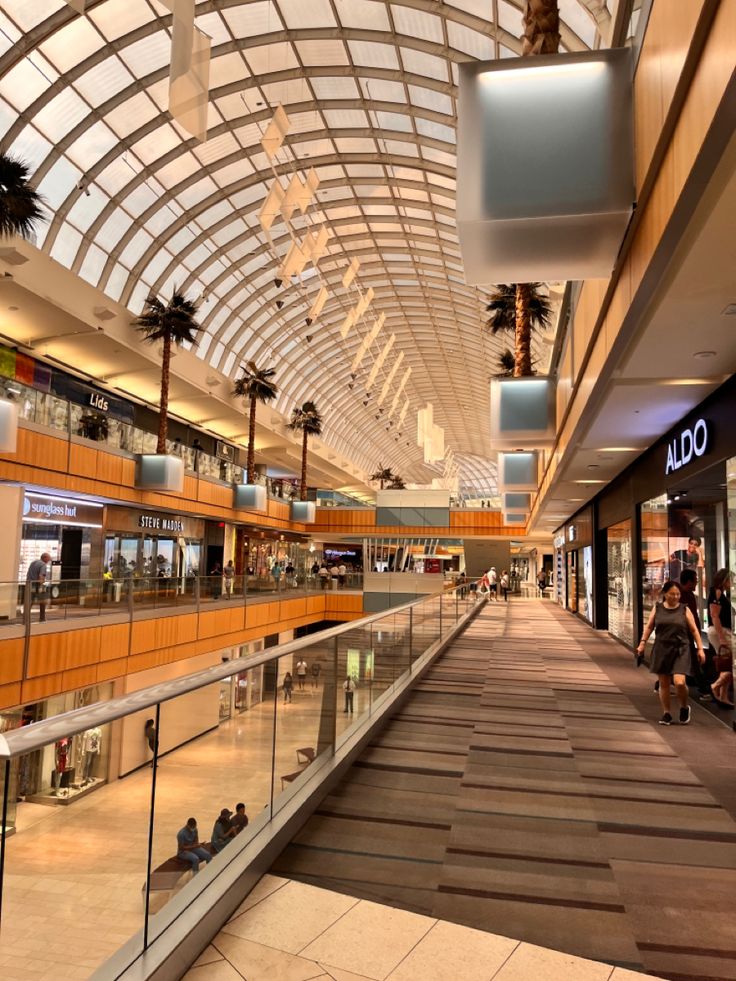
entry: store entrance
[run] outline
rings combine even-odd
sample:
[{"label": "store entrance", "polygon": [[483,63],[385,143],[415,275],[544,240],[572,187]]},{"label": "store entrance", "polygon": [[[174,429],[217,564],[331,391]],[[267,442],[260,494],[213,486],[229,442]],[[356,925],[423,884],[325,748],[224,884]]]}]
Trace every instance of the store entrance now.
[{"label": "store entrance", "polygon": [[60,556],[61,562],[61,580],[81,580],[83,537],[83,529],[74,527],[63,527]]}]

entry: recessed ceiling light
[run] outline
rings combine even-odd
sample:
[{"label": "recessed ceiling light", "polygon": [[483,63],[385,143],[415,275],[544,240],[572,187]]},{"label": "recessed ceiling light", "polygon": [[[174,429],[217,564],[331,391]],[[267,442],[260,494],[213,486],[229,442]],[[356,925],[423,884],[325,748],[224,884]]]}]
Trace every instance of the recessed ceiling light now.
[{"label": "recessed ceiling light", "polygon": [[587,465],[587,470],[596,470],[600,469],[599,465],[595,464],[591,464]]},{"label": "recessed ceiling light", "polygon": [[15,311],[19,310],[19,307],[17,306],[9,306],[8,309],[10,311]]},{"label": "recessed ceiling light", "polygon": [[736,303],[731,303],[726,306],[722,312],[722,315],[729,316],[736,315]]},{"label": "recessed ceiling light", "polygon": [[717,352],[712,350],[704,350],[693,353],[693,358],[704,359],[714,358],[717,354]]}]

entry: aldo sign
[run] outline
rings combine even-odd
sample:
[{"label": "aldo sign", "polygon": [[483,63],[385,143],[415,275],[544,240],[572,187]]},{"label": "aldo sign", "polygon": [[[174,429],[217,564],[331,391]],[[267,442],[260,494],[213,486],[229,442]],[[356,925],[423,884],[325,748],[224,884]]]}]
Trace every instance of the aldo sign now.
[{"label": "aldo sign", "polygon": [[690,463],[693,459],[704,455],[708,447],[710,433],[707,422],[701,418],[696,421],[692,428],[685,429],[668,444],[665,475],[675,472]]}]

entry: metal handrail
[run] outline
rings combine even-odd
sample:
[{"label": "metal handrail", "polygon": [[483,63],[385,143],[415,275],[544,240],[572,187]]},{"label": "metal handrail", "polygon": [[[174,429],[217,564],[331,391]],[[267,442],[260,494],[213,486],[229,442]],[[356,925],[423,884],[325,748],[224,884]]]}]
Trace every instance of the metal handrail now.
[{"label": "metal handrail", "polygon": [[271,648],[267,651],[217,665],[178,679],[153,685],[133,693],[91,706],[73,710],[0,735],[0,759],[11,759],[41,748],[63,737],[69,737],[116,720],[239,674],[244,671],[314,645],[315,640],[326,641],[357,629],[361,629],[389,616],[409,610],[434,598],[441,598],[468,588],[468,582],[454,588],[431,594],[390,609]]}]

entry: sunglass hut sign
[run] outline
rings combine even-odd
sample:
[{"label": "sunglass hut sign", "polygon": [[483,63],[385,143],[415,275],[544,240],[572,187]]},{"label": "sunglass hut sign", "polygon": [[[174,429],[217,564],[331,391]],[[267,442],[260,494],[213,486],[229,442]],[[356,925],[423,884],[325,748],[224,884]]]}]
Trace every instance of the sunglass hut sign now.
[{"label": "sunglass hut sign", "polygon": [[689,464],[693,459],[701,457],[705,454],[708,448],[710,437],[710,431],[708,423],[702,417],[690,428],[685,429],[668,444],[665,476],[679,470]]}]

